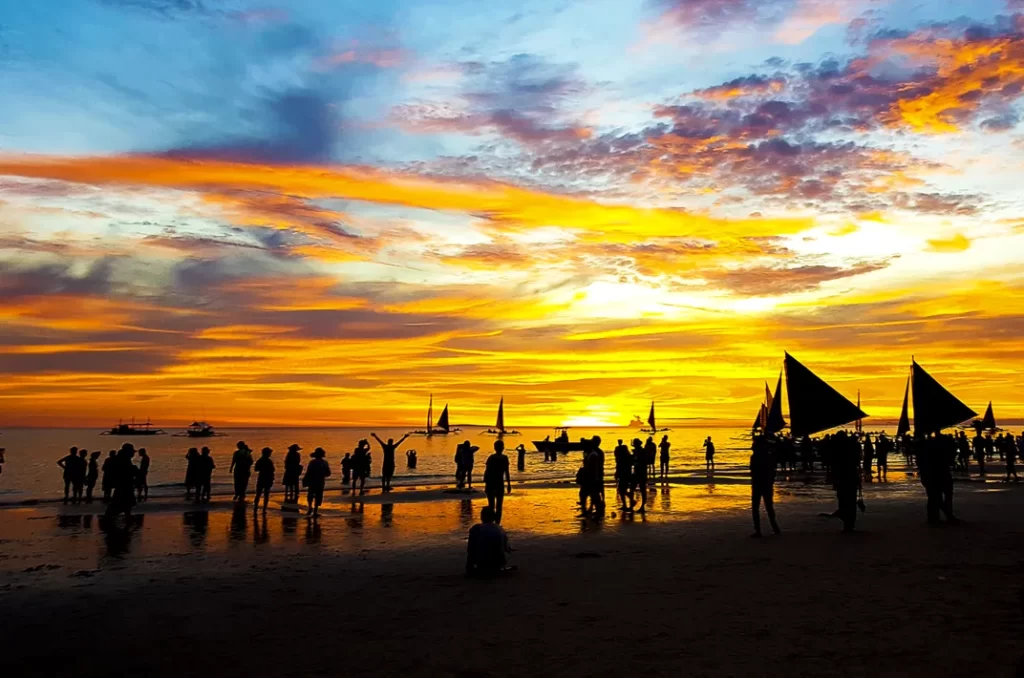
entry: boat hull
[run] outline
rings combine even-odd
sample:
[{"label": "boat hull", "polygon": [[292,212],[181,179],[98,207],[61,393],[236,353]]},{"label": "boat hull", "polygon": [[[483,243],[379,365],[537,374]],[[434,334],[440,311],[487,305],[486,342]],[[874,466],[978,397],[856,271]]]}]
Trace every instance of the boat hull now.
[{"label": "boat hull", "polygon": [[541,452],[558,452],[563,454],[574,451],[584,451],[590,448],[588,443],[579,442],[533,441],[532,442],[536,449]]}]

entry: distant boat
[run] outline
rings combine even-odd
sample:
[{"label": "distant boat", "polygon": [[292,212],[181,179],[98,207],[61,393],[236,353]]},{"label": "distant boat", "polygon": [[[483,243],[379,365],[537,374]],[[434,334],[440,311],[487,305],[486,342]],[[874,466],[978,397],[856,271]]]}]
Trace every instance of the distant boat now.
[{"label": "distant boat", "polygon": [[145,424],[135,424],[134,418],[130,424],[126,424],[121,422],[107,431],[101,432],[101,435],[130,436],[138,436],[161,435],[167,433],[163,430],[152,426],[148,420]]},{"label": "distant boat", "polygon": [[652,401],[647,422],[649,428],[641,428],[640,431],[646,433],[656,433],[671,430],[667,428],[658,428],[656,423],[655,410],[655,403]]},{"label": "distant boat", "polygon": [[500,436],[511,435],[520,435],[519,431],[505,429],[503,406],[503,396],[499,403],[497,414],[495,427],[487,430],[487,433]]},{"label": "distant boat", "polygon": [[956,426],[977,416],[978,414],[958,399],[929,374],[912,358],[911,375],[911,388],[914,413],[912,418],[915,437],[921,437]]},{"label": "distant boat", "polygon": [[644,427],[644,422],[642,418],[638,415],[634,415],[634,416],[629,425],[630,428],[637,428],[639,429]]},{"label": "distant boat", "polygon": [[177,437],[185,436],[192,438],[201,438],[222,436],[226,434],[216,432],[213,426],[205,422],[193,422],[185,431],[183,434],[173,434]]},{"label": "distant boat", "polygon": [[570,441],[568,437],[568,427],[559,427],[555,429],[558,433],[555,440],[546,439],[542,441],[532,441],[536,449],[541,452],[559,452],[564,454],[573,451],[584,451],[590,449],[591,443],[589,439],[578,441]]},{"label": "distant boat", "polygon": [[449,423],[449,418],[448,405],[446,404],[435,426],[432,422],[432,394],[431,394],[428,408],[426,429],[411,432],[417,435],[424,435],[428,437],[435,435],[447,435],[451,433],[460,432],[459,427],[452,428]]}]

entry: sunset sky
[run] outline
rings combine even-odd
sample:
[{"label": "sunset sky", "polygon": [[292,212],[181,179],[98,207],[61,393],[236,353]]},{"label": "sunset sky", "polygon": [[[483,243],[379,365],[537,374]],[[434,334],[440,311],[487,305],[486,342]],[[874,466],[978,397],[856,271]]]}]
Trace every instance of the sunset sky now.
[{"label": "sunset sky", "polygon": [[0,425],[108,425],[132,416],[170,427],[202,417],[215,424],[321,425],[422,423],[429,393],[460,423],[492,423],[498,397],[505,396],[508,425],[626,423],[656,399],[661,417],[753,420],[768,380],[774,387],[785,349],[877,417],[897,417],[912,356],[979,413],[991,399],[998,419],[1024,415],[1024,123],[1024,0],[530,0],[503,3],[462,0],[52,0],[2,3],[0,18]]}]

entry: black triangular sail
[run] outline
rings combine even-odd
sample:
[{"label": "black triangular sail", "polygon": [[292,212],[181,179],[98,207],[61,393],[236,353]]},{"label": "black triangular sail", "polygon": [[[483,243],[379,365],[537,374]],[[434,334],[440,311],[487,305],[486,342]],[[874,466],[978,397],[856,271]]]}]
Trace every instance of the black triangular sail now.
[{"label": "black triangular sail", "polygon": [[984,430],[995,431],[997,427],[994,417],[991,400],[983,417],[981,425]]},{"label": "black triangular sail", "polygon": [[648,419],[648,423],[652,431],[657,431],[656,423],[655,410],[655,405],[653,401],[652,401]]},{"label": "black triangular sail", "polygon": [[496,430],[501,433],[505,433],[505,429],[503,407],[503,396],[499,403],[496,422]]},{"label": "black triangular sail", "polygon": [[785,357],[785,368],[790,410],[790,427],[794,437],[800,437],[840,426],[869,416],[863,411],[786,352]]},{"label": "black triangular sail", "polygon": [[908,407],[908,403],[910,388],[910,380],[908,376],[908,380],[905,389],[905,393],[900,418],[898,424],[896,435],[897,438],[901,438],[909,432],[910,428]]},{"label": "black triangular sail", "polygon": [[914,361],[912,361],[912,392],[914,412],[914,426],[915,436],[924,436],[961,423],[978,415],[954,396]]},{"label": "black triangular sail", "polygon": [[765,433],[777,433],[787,426],[782,414],[782,374],[780,373],[775,392],[771,399],[771,405],[767,415]]},{"label": "black triangular sail", "polygon": [[449,424],[449,420],[448,405],[446,404],[437,422],[437,428],[442,430],[446,433],[448,433],[450,429]]}]

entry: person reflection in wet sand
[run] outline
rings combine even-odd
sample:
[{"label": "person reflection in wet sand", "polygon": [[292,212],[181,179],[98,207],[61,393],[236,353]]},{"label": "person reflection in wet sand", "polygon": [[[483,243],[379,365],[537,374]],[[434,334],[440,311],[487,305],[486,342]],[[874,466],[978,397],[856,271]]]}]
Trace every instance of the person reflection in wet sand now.
[{"label": "person reflection in wet sand", "polygon": [[388,503],[381,505],[381,522],[384,527],[392,527],[394,504]]},{"label": "person reflection in wet sand", "polygon": [[396,466],[395,457],[396,451],[410,435],[406,434],[396,442],[390,437],[386,444],[374,433],[370,434],[378,443],[381,446],[383,455],[381,480],[382,492],[390,492],[392,480]]},{"label": "person reflection in wet sand", "polygon": [[[186,535],[194,551],[202,551],[205,547],[208,529],[209,519],[209,513],[206,511],[188,511],[183,514],[183,524]],[[197,488],[197,498],[199,491]]]},{"label": "person reflection in wet sand", "polygon": [[76,467],[78,463],[78,447],[71,447],[69,453],[56,462],[58,466],[62,469],[64,485],[64,494],[63,503],[68,504],[70,497],[71,489]]},{"label": "person reflection in wet sand", "polygon": [[[130,552],[133,538],[135,533],[143,528],[145,516],[144,514],[126,516],[124,527],[119,527],[111,517],[103,517],[99,522],[100,531],[104,533],[106,556],[116,558],[123,556]],[[134,486],[131,493],[131,500],[134,501]],[[117,492],[115,488],[114,492],[115,500]]]},{"label": "person reflection in wet sand", "polygon": [[760,506],[762,500],[771,525],[775,534],[781,533],[775,514],[773,501],[774,487],[776,472],[776,462],[768,441],[762,436],[757,436],[754,440],[749,465],[751,477],[752,503],[752,513],[754,528],[753,537],[761,537]]},{"label": "person reflection in wet sand", "polygon": [[86,477],[86,486],[85,499],[87,503],[92,503],[94,489],[99,477],[99,459],[102,452],[96,451],[91,453],[89,459]]},{"label": "person reflection in wet sand", "polygon": [[232,508],[232,514],[229,531],[229,540],[235,542],[244,540],[246,536],[247,526],[247,513],[245,505],[241,503],[235,503]]},{"label": "person reflection in wet sand", "polygon": [[254,530],[253,541],[255,545],[260,545],[268,543],[269,539],[269,535],[267,525],[266,513],[254,514]]},{"label": "person reflection in wet sand", "polygon": [[511,493],[511,483],[508,457],[504,455],[504,442],[497,439],[494,443],[494,452],[486,461],[484,474],[485,490],[489,506],[494,512],[496,522],[500,524],[502,517],[502,512],[505,490],[507,485],[507,493]]},{"label": "person reflection in wet sand", "polygon": [[312,457],[302,481],[307,490],[307,516],[316,519],[319,515],[319,509],[322,503],[326,480],[331,474],[330,466],[325,459],[326,451],[318,447],[312,452]]},{"label": "person reflection in wet sand", "polygon": [[498,523],[498,517],[494,509],[490,506],[481,509],[481,522],[470,529],[468,538],[467,547],[466,576],[490,576],[498,574],[505,569],[508,554],[511,550],[506,533]]},{"label": "person reflection in wet sand", "polygon": [[470,527],[473,523],[473,505],[471,499],[464,499],[460,501],[459,519],[463,527]]},{"label": "person reflection in wet sand", "polygon": [[254,463],[254,469],[257,474],[256,487],[254,505],[254,514],[258,511],[261,495],[263,498],[263,512],[266,512],[269,499],[270,492],[274,482],[275,468],[273,461],[271,459],[272,449],[268,447],[264,447],[261,451],[261,457]]}]

